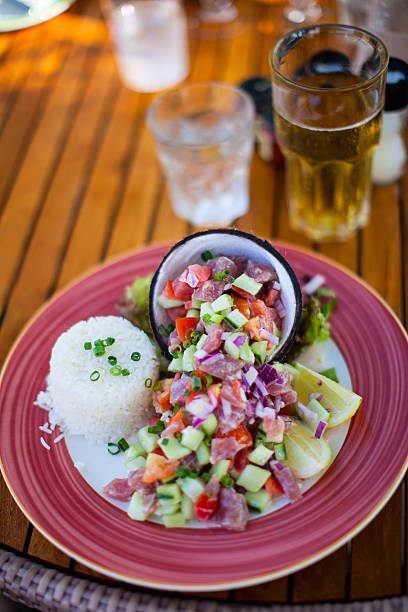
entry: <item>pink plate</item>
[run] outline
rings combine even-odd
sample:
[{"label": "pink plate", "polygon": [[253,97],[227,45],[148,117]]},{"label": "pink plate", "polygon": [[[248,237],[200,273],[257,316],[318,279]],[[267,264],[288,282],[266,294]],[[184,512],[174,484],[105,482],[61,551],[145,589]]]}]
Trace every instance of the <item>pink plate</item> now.
[{"label": "pink plate", "polygon": [[14,498],[29,520],[56,546],[84,564],[112,577],[140,585],[181,591],[223,589],[259,583],[291,573],[316,561],[338,548],[362,529],[376,516],[398,486],[407,467],[406,434],[408,427],[408,388],[405,383],[408,366],[408,342],[403,328],[383,300],[355,276],[328,260],[283,244],[275,244],[299,274],[323,274],[338,296],[338,307],[333,317],[333,338],[343,354],[352,378],[353,389],[365,398],[351,425],[345,444],[333,465],[315,486],[306,493],[301,501],[250,522],[246,532],[232,533],[223,530],[167,529],[155,524],[130,521],[124,513],[93,491],[73,465],[63,441],[48,451],[40,445],[38,428],[44,421],[44,411],[32,404],[43,387],[51,349],[58,335],[80,319],[115,313],[115,302],[135,276],[153,272],[168,248],[157,247],[123,257],[94,270],[54,298],[33,318],[13,347],[3,370],[0,391],[0,453],[2,473]]}]

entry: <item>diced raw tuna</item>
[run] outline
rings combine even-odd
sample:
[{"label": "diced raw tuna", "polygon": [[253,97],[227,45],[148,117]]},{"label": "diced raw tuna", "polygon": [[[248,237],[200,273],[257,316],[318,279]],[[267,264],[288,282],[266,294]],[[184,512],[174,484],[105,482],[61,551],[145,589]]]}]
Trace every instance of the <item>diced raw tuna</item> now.
[{"label": "diced raw tuna", "polygon": [[208,482],[205,488],[204,493],[211,498],[217,498],[219,494],[220,488],[220,484],[216,476],[214,474]]},{"label": "diced raw tuna", "polygon": [[140,468],[140,469],[130,472],[128,479],[129,486],[133,488],[133,491],[137,491],[143,495],[148,495],[156,492],[157,487],[157,483],[150,483],[148,484],[143,482],[144,468]]},{"label": "diced raw tuna", "polygon": [[232,277],[236,278],[237,276],[238,268],[234,261],[228,257],[220,256],[216,261],[216,263],[213,269],[213,274],[223,272],[228,269]]},{"label": "diced raw tuna", "polygon": [[239,408],[242,412],[246,414],[246,409],[247,403],[245,395],[239,395],[236,393],[232,384],[227,382],[223,386],[221,392],[221,398],[223,398],[227,401],[234,407]]},{"label": "diced raw tuna", "polygon": [[175,350],[176,350],[177,347],[181,347],[181,342],[176,329],[175,329],[169,334],[168,341],[169,351],[171,352]]},{"label": "diced raw tuna", "polygon": [[224,331],[223,327],[219,324],[213,323],[209,329],[209,335],[205,340],[201,348],[208,353],[216,351],[220,346],[222,342],[221,338]]},{"label": "diced raw tuna", "polygon": [[245,271],[248,259],[244,256],[234,255],[229,256],[229,258],[234,262],[237,267],[237,270],[236,275],[239,276]]},{"label": "diced raw tuna", "polygon": [[167,313],[170,318],[172,321],[176,321],[177,319],[185,316],[186,310],[184,306],[175,306],[177,307],[167,309]]},{"label": "diced raw tuna", "polygon": [[248,260],[245,271],[246,274],[254,279],[258,282],[262,284],[273,280],[277,280],[278,277],[274,269],[270,266],[266,264],[259,263],[252,260]]},{"label": "diced raw tuna", "polygon": [[282,395],[292,390],[291,385],[290,385],[292,377],[290,373],[285,371],[286,372],[280,372],[278,376],[274,381],[267,385],[268,390],[271,396],[275,397],[278,395]]},{"label": "diced raw tuna", "polygon": [[172,287],[175,295],[177,299],[184,300],[190,300],[193,293],[193,288],[186,283],[181,281],[177,278],[172,281]]},{"label": "diced raw tuna", "polygon": [[170,393],[170,401],[173,406],[177,403],[178,404],[184,405],[185,401],[185,397],[184,392],[186,389],[187,384],[190,379],[187,373],[183,373],[181,377],[178,380],[174,380],[171,386]]},{"label": "diced raw tuna", "polygon": [[248,457],[250,450],[248,447],[244,447],[246,448],[241,448],[241,449],[236,455],[234,459],[233,468],[235,470],[241,473],[249,462]]},{"label": "diced raw tuna", "polygon": [[129,483],[127,478],[115,478],[102,489],[102,493],[108,497],[120,501],[128,501],[132,496],[135,490]]},{"label": "diced raw tuna", "polygon": [[185,427],[184,421],[180,419],[176,421],[174,421],[170,424],[163,430],[161,434],[161,438],[168,438],[172,437],[176,433],[183,430]]},{"label": "diced raw tuna", "polygon": [[267,440],[272,441],[276,443],[281,443],[283,440],[283,436],[285,429],[285,423],[283,419],[279,416],[275,417],[274,415],[266,414],[263,419],[263,428],[267,436]]},{"label": "diced raw tuna", "polygon": [[221,353],[215,353],[217,354],[210,355],[199,364],[199,368],[203,371],[213,376],[223,380],[229,376],[235,376],[244,366],[244,362],[240,360],[236,360],[229,356]]},{"label": "diced raw tuna", "polygon": [[279,296],[280,294],[280,290],[274,289],[272,285],[267,291],[267,293],[264,299],[266,305],[270,307],[273,306],[276,300]]},{"label": "diced raw tuna", "polygon": [[182,458],[181,460],[181,464],[185,466],[187,469],[192,470],[200,470],[201,467],[198,461],[197,456],[195,452],[193,452],[188,455]]},{"label": "diced raw tuna", "polygon": [[273,471],[276,478],[283,489],[288,498],[291,503],[298,501],[302,496],[299,486],[291,470],[287,465],[283,469],[279,469],[273,466]]},{"label": "diced raw tuna", "polygon": [[224,459],[228,459],[232,460],[235,456],[243,447],[235,438],[231,436],[232,437],[218,438],[213,438],[211,442],[211,448],[210,461],[213,465]]},{"label": "diced raw tuna", "polygon": [[288,405],[295,403],[297,400],[297,392],[292,389],[287,390],[289,391],[284,392],[281,396],[281,398],[285,406]]},{"label": "diced raw tuna", "polygon": [[224,528],[230,530],[241,531],[245,529],[249,518],[249,514],[245,496],[237,492],[231,488],[226,488],[222,487],[218,498],[219,502],[218,509],[213,519],[215,523]]},{"label": "diced raw tuna", "polygon": [[201,301],[212,302],[216,299],[222,295],[224,289],[225,283],[221,281],[208,280],[194,289],[194,293],[192,295],[193,299]]}]

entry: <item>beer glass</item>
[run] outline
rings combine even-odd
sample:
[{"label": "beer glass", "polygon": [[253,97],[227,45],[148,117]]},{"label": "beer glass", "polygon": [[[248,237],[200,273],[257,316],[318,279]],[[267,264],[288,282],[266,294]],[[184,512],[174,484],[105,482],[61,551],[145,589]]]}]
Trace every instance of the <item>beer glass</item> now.
[{"label": "beer glass", "polygon": [[365,225],[369,217],[372,154],[379,139],[384,101],[388,53],[382,42],[372,34],[356,27],[326,24],[310,26],[291,32],[276,44],[271,54],[273,100],[276,134],[286,162],[286,187],[291,227],[316,241],[347,240],[356,229]]}]

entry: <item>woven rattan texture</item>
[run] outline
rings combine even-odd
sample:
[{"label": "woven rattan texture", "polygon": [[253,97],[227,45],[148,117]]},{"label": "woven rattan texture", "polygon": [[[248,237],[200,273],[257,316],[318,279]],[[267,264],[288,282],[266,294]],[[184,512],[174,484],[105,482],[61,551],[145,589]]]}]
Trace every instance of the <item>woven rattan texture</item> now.
[{"label": "woven rattan texture", "polygon": [[87,579],[82,579],[45,567],[9,552],[0,550],[0,592],[12,599],[21,603],[32,606],[44,612],[222,612],[391,612],[408,612],[408,597],[363,602],[305,605],[282,605],[260,606],[219,603],[214,601],[175,597],[171,598],[154,593],[140,593],[117,587],[105,586]]}]

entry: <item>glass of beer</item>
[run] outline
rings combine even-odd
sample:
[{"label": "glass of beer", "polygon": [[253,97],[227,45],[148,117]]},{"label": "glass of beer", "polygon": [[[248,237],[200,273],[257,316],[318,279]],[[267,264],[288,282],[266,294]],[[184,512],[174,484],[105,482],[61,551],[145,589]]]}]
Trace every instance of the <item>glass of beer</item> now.
[{"label": "glass of beer", "polygon": [[356,229],[365,225],[369,217],[372,154],[379,139],[384,98],[388,53],[383,43],[373,35],[359,28],[343,25],[312,25],[289,33],[276,44],[271,54],[273,101],[276,134],[286,162],[286,187],[291,227],[316,241],[347,240]]}]

